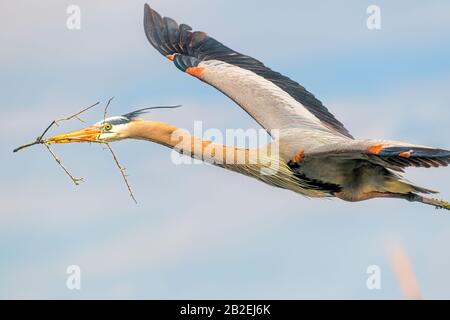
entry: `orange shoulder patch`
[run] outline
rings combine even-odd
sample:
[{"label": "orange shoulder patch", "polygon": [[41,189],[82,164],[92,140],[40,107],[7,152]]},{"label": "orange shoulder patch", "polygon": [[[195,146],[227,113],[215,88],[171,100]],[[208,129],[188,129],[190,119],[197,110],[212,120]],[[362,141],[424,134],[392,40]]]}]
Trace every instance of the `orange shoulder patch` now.
[{"label": "orange shoulder patch", "polygon": [[379,154],[379,153],[384,146],[384,144],[377,144],[379,145],[375,145],[368,148],[368,152],[372,154]]},{"label": "orange shoulder patch", "polygon": [[407,151],[399,153],[399,156],[402,157],[409,158],[411,155],[411,151]]},{"label": "orange shoulder patch", "polygon": [[292,162],[296,163],[300,163],[304,158],[305,154],[304,155],[304,150],[299,150],[294,156],[292,159]]},{"label": "orange shoulder patch", "polygon": [[171,61],[175,60],[174,59],[174,55],[172,54],[168,54],[170,55],[166,55],[166,58],[170,60]]},{"label": "orange shoulder patch", "polygon": [[198,78],[200,78],[202,75],[204,71],[204,68],[202,67],[189,67],[184,71],[187,73]]}]

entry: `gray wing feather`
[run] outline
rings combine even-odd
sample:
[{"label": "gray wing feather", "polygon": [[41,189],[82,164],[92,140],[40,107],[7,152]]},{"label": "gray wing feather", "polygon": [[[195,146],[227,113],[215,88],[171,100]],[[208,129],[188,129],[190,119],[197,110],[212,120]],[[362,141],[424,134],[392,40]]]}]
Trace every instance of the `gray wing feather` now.
[{"label": "gray wing feather", "polygon": [[[167,18],[163,18],[146,4],[144,10],[144,27],[146,35],[150,43],[162,54],[166,56],[176,54],[188,56],[195,58],[196,64],[199,61],[218,60],[251,71],[276,85],[291,96],[302,105],[311,113],[320,120],[324,126],[349,138],[353,138],[341,122],[337,120],[317,98],[298,83],[267,67],[261,62],[253,58],[235,51],[229,48],[203,32],[191,32],[191,28],[184,24],[178,25],[173,19]],[[182,65],[186,68],[191,65]],[[175,64],[180,68],[181,64]],[[270,115],[274,117],[277,115]]]}]

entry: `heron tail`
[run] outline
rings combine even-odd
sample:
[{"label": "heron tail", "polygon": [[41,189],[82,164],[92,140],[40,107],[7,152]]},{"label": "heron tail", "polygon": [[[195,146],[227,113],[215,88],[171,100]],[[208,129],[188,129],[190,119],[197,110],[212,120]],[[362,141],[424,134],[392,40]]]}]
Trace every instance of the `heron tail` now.
[{"label": "heron tail", "polygon": [[404,178],[397,175],[394,175],[387,178],[384,183],[385,191],[383,194],[388,197],[397,198],[401,198],[409,201],[422,203],[433,206],[437,209],[443,209],[450,210],[450,202],[445,201],[422,195],[420,194],[433,194],[438,193],[437,191],[422,187],[412,183]]}]

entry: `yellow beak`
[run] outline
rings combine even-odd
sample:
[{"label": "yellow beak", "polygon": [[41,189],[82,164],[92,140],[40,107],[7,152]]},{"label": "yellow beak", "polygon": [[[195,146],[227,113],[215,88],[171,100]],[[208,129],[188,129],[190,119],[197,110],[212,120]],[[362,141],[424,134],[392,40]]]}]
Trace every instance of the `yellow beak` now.
[{"label": "yellow beak", "polygon": [[102,142],[98,138],[102,132],[100,127],[93,126],[87,127],[82,129],[67,133],[59,135],[54,136],[45,140],[46,143],[51,144],[61,143],[84,142]]}]

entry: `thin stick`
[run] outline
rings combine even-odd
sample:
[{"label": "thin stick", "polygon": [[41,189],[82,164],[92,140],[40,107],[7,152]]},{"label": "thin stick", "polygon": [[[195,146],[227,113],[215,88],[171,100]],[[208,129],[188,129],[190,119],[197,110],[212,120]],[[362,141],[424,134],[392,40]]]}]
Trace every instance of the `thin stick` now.
[{"label": "thin stick", "polygon": [[108,142],[103,143],[105,144],[111,153],[114,160],[116,164],[119,169],[125,183],[129,192],[130,196],[137,205],[137,201],[134,195],[130,185],[127,179],[127,175],[125,173],[125,168],[121,166],[113,150]]},{"label": "thin stick", "polygon": [[[122,167],[118,159],[113,150],[108,142],[103,143],[105,144],[112,155],[113,158],[116,164],[119,169],[125,183],[129,192],[130,196],[137,205],[137,201],[134,195],[130,185],[127,179],[127,176],[125,172],[126,168]],[[105,107],[103,116],[103,120],[105,121],[107,114],[108,108],[111,102],[114,98],[115,97],[111,97],[108,101]]]},{"label": "thin stick", "polygon": [[52,150],[47,143],[43,143],[44,145],[48,150],[52,156],[58,164],[65,172],[70,178],[75,185],[79,185],[79,183],[84,181],[83,178],[78,178],[73,176],[63,164],[61,160]]},{"label": "thin stick", "polygon": [[[94,104],[90,106],[85,108],[78,112],[68,117],[59,119],[54,121],[56,125],[59,125],[59,122],[71,120],[71,119],[75,118],[82,122],[86,122],[80,118],[79,115],[98,105],[100,103],[99,101]],[[48,131],[49,127],[47,130]],[[51,125],[50,126],[51,128]]]},{"label": "thin stick", "polygon": [[[79,185],[80,183],[84,181],[83,178],[78,178],[72,175],[62,162],[62,161],[52,150],[49,145],[44,138],[45,134],[55,125],[59,126],[59,122],[71,120],[71,119],[75,118],[82,122],[85,122],[78,116],[82,113],[92,108],[101,102],[98,102],[70,116],[52,121],[43,132],[34,142],[27,144],[21,146],[13,150],[15,152],[33,145],[39,144],[43,144],[47,149],[58,164],[70,178],[75,185]],[[111,153],[114,160],[116,164],[119,169],[125,183],[129,192],[130,196],[137,205],[137,202],[127,178],[125,171],[126,169],[122,167],[109,143],[105,142],[101,142],[106,145],[108,149]],[[110,104],[114,97],[111,97],[108,101],[104,110],[104,120],[106,117],[108,108]]]},{"label": "thin stick", "polygon": [[34,142],[20,146],[13,150],[14,153],[20,151],[22,149],[38,144],[42,144],[42,142],[43,141],[39,140],[39,136]]},{"label": "thin stick", "polygon": [[100,103],[101,102],[96,102],[96,103],[86,108],[85,108],[78,112],[72,115],[65,118],[54,120],[50,123],[40,136],[36,138],[34,142],[23,145],[13,150],[13,152],[17,152],[25,148],[38,144],[43,144],[44,140],[43,139],[45,135],[50,129],[52,127],[55,125],[59,126],[59,122],[71,120],[71,119],[75,118],[82,122],[85,122],[78,116],[82,113],[94,107]]},{"label": "thin stick", "polygon": [[104,110],[103,119],[104,120],[106,119],[107,111],[111,101],[115,98],[113,97],[111,97],[108,101]]}]

